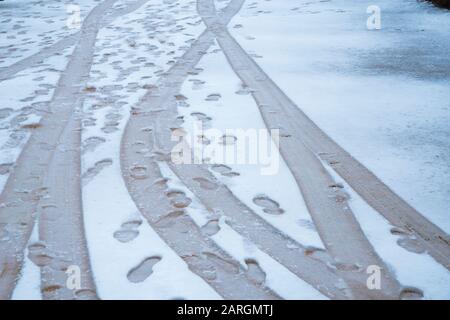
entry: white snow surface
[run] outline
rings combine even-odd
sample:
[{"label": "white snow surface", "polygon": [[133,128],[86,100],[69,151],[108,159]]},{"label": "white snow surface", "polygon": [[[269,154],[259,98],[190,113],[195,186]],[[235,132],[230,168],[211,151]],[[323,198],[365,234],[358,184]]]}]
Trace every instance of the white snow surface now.
[{"label": "white snow surface", "polygon": [[[266,1],[246,1],[242,10],[229,24],[231,32],[247,51],[257,55],[256,61],[281,88],[323,130],[386,183],[391,188],[430,220],[448,233],[450,232],[450,128],[448,124],[450,120],[450,42],[450,11],[436,8],[427,2],[412,0],[347,1],[343,0],[318,1],[300,0]],[[368,6],[376,4],[381,8],[381,30],[368,30],[365,23],[371,14],[366,13]]]},{"label": "white snow surface", "polygon": [[0,8],[1,15],[0,24],[0,67],[5,67],[33,54],[65,37],[78,31],[78,28],[68,27],[67,22],[73,16],[71,6],[78,5],[81,22],[87,15],[93,7],[101,2],[98,0],[79,0],[75,1],[69,0],[36,1],[22,0],[15,0],[13,1],[0,1]]},{"label": "white snow surface", "polygon": [[[178,5],[168,10],[164,1],[152,0],[138,10],[119,19],[116,26],[110,26],[101,30],[98,35],[96,55],[91,73],[91,85],[97,89],[87,97],[84,105],[83,138],[85,149],[82,159],[82,169],[84,173],[83,204],[86,233],[92,266],[99,296],[103,299],[221,299],[219,295],[200,278],[190,271],[184,261],[167,246],[140,215],[126,188],[121,176],[120,161],[120,143],[124,128],[129,116],[131,106],[137,103],[146,91],[142,86],[146,84],[154,84],[157,80],[157,74],[166,71],[170,67],[173,55],[180,55],[187,41],[201,32],[203,27],[194,21],[199,21],[191,1],[180,1]],[[155,256],[163,259],[153,266],[153,273],[141,283],[132,283],[127,278],[128,272],[146,258]],[[136,220],[144,221],[138,228],[139,234],[133,241],[123,243],[114,238],[114,232],[119,230],[123,223]],[[184,35],[173,35],[174,22],[178,22],[186,28]],[[99,138],[101,142],[93,151],[85,147],[91,138]],[[87,170],[99,164],[106,163],[95,176],[86,175]],[[145,18],[150,14],[157,15],[154,20]],[[134,62],[127,64],[135,57]]]},{"label": "white snow surface", "polygon": [[[215,234],[211,236],[215,243],[237,261],[241,264],[243,268],[247,268],[245,260],[250,259],[257,261],[266,276],[265,281],[265,285],[271,289],[281,297],[285,299],[302,300],[323,300],[328,299],[310,285],[299,278],[271,257],[256,247],[254,243],[243,237],[229,226],[226,222],[226,217],[221,216],[219,222],[219,231]],[[168,179],[168,185],[170,189],[183,191],[193,202],[186,208],[186,212],[200,228],[206,225],[211,218],[211,213],[202,205],[200,201],[178,178],[165,163],[160,163],[159,165],[163,176]]]},{"label": "white snow surface", "polygon": [[[413,0],[378,0],[375,4],[381,8],[382,30],[366,30],[367,8],[373,1],[317,0],[250,0],[229,25],[231,33],[278,85],[321,128],[416,209],[448,233],[450,229],[450,90],[450,28],[450,12]],[[100,30],[83,108],[82,157],[84,223],[92,267],[99,296],[103,299],[221,299],[220,295],[199,277],[190,271],[185,263],[157,234],[140,214],[129,194],[121,176],[120,159],[120,141],[131,109],[165,71],[169,69],[204,29],[193,0],[150,0],[147,4]],[[252,95],[245,92],[216,42],[199,62],[197,75],[190,75],[184,83],[181,92],[188,100],[178,108],[187,132],[191,132],[198,113],[208,117],[209,126],[224,132],[230,129],[265,129],[264,123]],[[305,246],[324,248],[294,178],[284,161],[279,157],[279,168],[275,175],[262,175],[263,164],[226,164],[238,175],[226,176],[211,170],[236,196],[257,214],[280,231]],[[71,47],[58,54],[0,83],[0,165],[12,168],[29,136],[29,131],[23,126],[38,123],[52,97],[55,86],[73,51]],[[8,66],[79,30],[67,28],[67,4],[80,5],[82,19],[101,1],[76,0],[36,1],[0,1],[0,68]],[[349,203],[369,241],[401,283],[422,289],[425,299],[450,299],[450,273],[426,254],[412,253],[397,245],[398,237],[390,233],[391,225],[368,205],[330,167],[324,165],[351,197]],[[245,259],[255,259],[266,275],[266,285],[285,299],[325,299],[325,297],[232,229],[222,216],[219,232],[212,236],[214,242],[246,268]],[[23,268],[12,298],[40,300],[40,270],[27,257],[26,248]],[[170,185],[184,191],[193,201],[186,211],[199,227],[207,224],[210,213],[162,162],[160,168]],[[162,258],[153,267],[153,273],[141,283],[132,283],[126,275],[149,256]],[[124,222],[141,221],[136,238],[126,244],[113,237]],[[284,214],[269,215],[253,201],[256,196],[266,196],[278,203]],[[3,166],[0,175],[0,192],[10,174]],[[218,9],[223,9],[229,0],[214,0]],[[37,224],[29,241],[38,241]],[[212,141],[212,148],[225,148],[217,141]],[[115,6],[121,6],[129,0],[118,0]],[[219,94],[218,99],[205,99],[212,94]]]}]

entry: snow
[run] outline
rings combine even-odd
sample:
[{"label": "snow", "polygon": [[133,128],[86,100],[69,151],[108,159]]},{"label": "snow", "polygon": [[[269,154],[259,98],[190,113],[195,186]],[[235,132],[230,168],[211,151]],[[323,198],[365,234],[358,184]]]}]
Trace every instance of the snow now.
[{"label": "snow", "polygon": [[364,232],[378,254],[388,266],[401,284],[405,286],[420,288],[424,294],[424,299],[436,299],[438,300],[450,298],[450,272],[425,253],[415,253],[408,251],[397,244],[399,237],[391,233],[392,225],[367,204],[350,186],[333,171],[333,169],[323,162],[323,164],[333,177],[337,183],[341,183],[350,197],[349,204]]},{"label": "snow", "polygon": [[[274,174],[262,175],[263,164],[259,162],[255,164],[237,163],[224,163],[240,176],[227,177],[212,171],[218,179],[224,182],[236,196],[265,220],[293,239],[306,246],[324,247],[316,231],[301,194],[291,173],[278,153],[271,157],[272,161],[280,163],[273,168],[278,168]],[[241,87],[240,81],[229,66],[223,53],[217,49],[217,43],[201,60],[198,67],[203,69],[203,72],[195,76],[189,76],[183,85],[181,93],[188,98],[186,102],[191,106],[187,108],[179,107],[179,114],[184,117],[183,129],[189,133],[193,134],[197,118],[190,114],[200,112],[212,118],[210,126],[224,133],[232,129],[257,130],[266,128],[259,112],[258,107],[250,95],[241,95],[236,93]],[[253,203],[253,198],[259,195],[265,195],[276,201],[285,212],[280,215],[271,215],[263,212],[262,208]],[[217,139],[213,139],[209,131],[205,130],[204,135],[212,141],[208,149],[219,149],[223,147]],[[205,98],[212,93],[220,93],[221,97],[217,102],[206,101]],[[211,158],[212,163],[223,164],[223,157]],[[193,83],[194,79],[206,82],[200,86]]]},{"label": "snow", "polygon": [[[219,222],[219,231],[211,237],[215,243],[236,260],[240,263],[243,268],[248,268],[244,260],[251,259],[257,262],[266,275],[265,285],[271,289],[281,297],[285,299],[300,300],[321,300],[328,299],[311,286],[296,276],[282,265],[259,249],[250,241],[244,238],[230,227],[226,222],[226,217],[222,216]],[[186,208],[186,212],[200,228],[207,224],[211,215],[196,196],[184,185],[165,163],[158,163],[163,176],[168,179],[168,188],[183,191],[193,202]]]},{"label": "snow", "polygon": [[[15,300],[42,300],[40,288],[41,284],[40,268],[31,261],[28,257],[28,247],[24,254],[24,263],[21,271],[21,275],[13,292],[12,299]],[[31,236],[28,242],[28,245],[35,243],[39,241],[38,227],[37,223],[33,229]]]},{"label": "snow", "polygon": [[[4,118],[0,118],[0,165],[14,163],[20,154],[29,137],[29,133],[21,127],[27,124],[39,123],[40,119],[47,111],[47,104],[52,98],[53,93],[58,81],[60,72],[64,69],[68,60],[68,56],[72,53],[74,47],[70,47],[59,54],[47,59],[41,64],[22,72],[18,73],[16,77],[6,80],[0,82],[0,115],[3,111],[8,116]],[[0,177],[0,191],[2,191],[9,174],[2,174]]]},{"label": "snow", "polygon": [[[245,3],[242,10],[229,24],[231,33],[280,87],[321,128],[416,209],[448,233],[450,229],[449,209],[450,197],[450,80],[449,12],[415,0],[380,0],[376,3],[381,9],[381,30],[366,30],[368,1],[251,0]],[[94,58],[83,105],[82,160],[84,224],[92,268],[99,296],[103,299],[221,299],[220,295],[202,279],[189,270],[188,266],[157,234],[138,211],[122,179],[120,164],[120,142],[132,107],[205,29],[196,11],[196,1],[151,0],[135,11],[117,19],[98,32]],[[232,191],[235,196],[275,228],[304,246],[324,248],[295,180],[283,159],[275,151],[267,164],[224,163],[237,175],[224,175],[211,169],[212,173]],[[187,107],[179,106],[179,114],[184,117],[183,128],[190,134],[197,120],[196,112],[208,117],[209,126],[223,133],[233,129],[264,130],[265,126],[255,101],[242,85],[215,42],[197,66],[200,74],[188,76],[179,93],[186,97]],[[0,165],[14,164],[30,135],[24,126],[39,123],[74,47],[69,48],[0,82]],[[7,67],[78,31],[67,27],[67,5],[79,4],[82,19],[101,1],[76,0],[35,1],[0,1],[0,68]],[[450,299],[450,272],[427,255],[410,252],[397,244],[399,237],[391,233],[391,225],[360,198],[325,162],[324,165],[350,196],[349,204],[368,239],[402,285],[422,289],[425,299]],[[284,299],[327,299],[323,295],[231,228],[221,216],[218,232],[211,236],[212,240],[246,269],[248,259],[255,260],[266,275],[265,284]],[[23,268],[12,298],[40,300],[40,269],[29,260],[25,248]],[[209,222],[210,213],[164,162],[159,164],[163,175],[169,178],[168,185],[184,191],[193,201],[185,211],[200,228]],[[130,271],[148,257],[158,257],[151,276],[136,284],[127,278]],[[138,236],[127,243],[113,237],[125,222],[141,221],[135,228]],[[253,199],[262,195],[276,202],[283,211],[280,215],[267,214]],[[233,150],[233,145],[224,147],[206,130],[210,150]],[[8,178],[8,170],[0,169],[0,192]],[[36,224],[28,243],[37,242],[39,237]],[[214,0],[218,9],[224,9],[229,0]],[[268,136],[261,138],[274,149],[275,143]],[[212,158],[212,162],[223,163],[218,151]],[[114,6],[120,7],[131,0],[118,0]],[[272,166],[276,173],[263,174],[264,170]]]},{"label": "snow", "polygon": [[[366,12],[367,6],[375,4],[370,1],[320,1],[287,0],[283,1],[258,1],[246,2],[241,13],[230,22],[230,31],[247,51],[262,56],[255,60],[268,74],[306,114],[339,144],[372,171],[397,193],[429,219],[448,233],[450,229],[449,209],[450,191],[450,126],[450,101],[449,82],[450,60],[449,29],[450,11],[435,8],[427,3],[410,0],[382,0],[375,2],[381,9],[381,30],[367,30],[366,21],[369,16]],[[232,28],[239,23],[243,28]]]},{"label": "snow", "polygon": [[[450,170],[449,164],[450,148],[450,110],[448,42],[449,30],[441,27],[449,23],[450,13],[416,1],[377,1],[381,8],[382,30],[368,31],[366,25],[368,1],[349,2],[345,1],[314,2],[287,0],[282,2],[270,1],[256,1],[251,6],[247,5],[229,26],[241,24],[243,28],[230,28],[231,32],[247,51],[260,56],[256,61],[304,112],[337,142],[371,170],[395,191],[433,222],[448,232],[450,228],[449,210],[450,190]],[[403,285],[414,286],[424,290],[424,299],[446,299],[450,297],[449,272],[427,255],[409,252],[396,244],[397,236],[390,234],[391,225],[360,198],[346,183],[342,182],[350,196],[350,204],[363,230],[378,253],[391,268]],[[330,169],[338,182],[343,180]]]}]

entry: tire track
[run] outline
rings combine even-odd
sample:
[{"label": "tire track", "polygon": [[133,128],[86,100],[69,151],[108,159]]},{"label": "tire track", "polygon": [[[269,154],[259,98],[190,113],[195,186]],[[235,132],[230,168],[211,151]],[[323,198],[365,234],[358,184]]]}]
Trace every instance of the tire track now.
[{"label": "tire track", "polygon": [[229,256],[221,250],[205,235],[201,231],[179,205],[173,205],[167,195],[169,191],[156,162],[142,151],[143,149],[152,150],[153,134],[147,128],[153,117],[152,111],[132,115],[128,123],[123,136],[121,161],[122,173],[128,189],[139,210],[159,236],[186,262],[190,270],[203,279],[225,299],[279,299],[276,295],[262,285],[251,281],[241,266]]},{"label": "tire track", "polygon": [[[122,143],[122,170],[130,193],[155,230],[159,229],[151,215],[155,215],[155,203],[162,207],[166,199],[162,196],[155,196],[155,201],[150,201],[148,193],[152,189],[147,181],[139,186],[139,182],[129,172],[131,167],[148,170],[156,165],[146,158],[151,156],[159,160],[168,160],[173,143],[170,130],[177,127],[177,118],[176,96],[188,74],[213,42],[213,37],[211,33],[206,31],[191,48],[165,76],[159,83],[159,89],[149,92],[133,110]],[[327,268],[326,263],[304,254],[307,248],[293,249],[299,246],[294,244],[290,250],[286,245],[293,242],[251,211],[252,210],[243,204],[225,187],[210,192],[196,188],[197,182],[188,178],[191,171],[197,177],[206,177],[212,179],[211,173],[204,166],[180,166],[168,164],[181,179],[202,201],[209,208],[217,208],[225,212],[239,222],[232,224],[234,228],[255,242],[264,251],[268,250],[270,255],[287,266],[293,272],[329,297],[342,299],[346,298],[342,286],[342,282],[338,276]],[[234,1],[225,11],[223,19],[228,19],[241,9]],[[159,230],[160,236],[173,246],[180,255],[184,255],[183,249],[177,248],[177,239],[172,239]],[[150,169],[158,173],[153,175],[153,180],[161,179],[159,170]],[[165,207],[160,214],[167,214],[169,208]],[[155,141],[151,144],[150,134]],[[134,148],[131,141],[136,141]]]},{"label": "tire track", "polygon": [[[73,112],[81,109],[84,99],[82,91],[90,72],[97,34],[102,25],[100,21],[109,11],[117,0],[106,0],[93,9],[83,23],[80,33],[80,39],[66,68],[60,78],[49,106],[49,112],[34,130],[17,161],[16,167],[8,179],[0,198],[0,232],[7,235],[0,242],[0,265],[3,269],[0,273],[0,299],[10,298],[19,274],[23,259],[23,252],[33,227],[37,204],[41,202],[42,213],[39,226],[40,236],[44,242],[38,246],[56,257],[58,262],[42,269],[42,289],[44,298],[71,298],[84,299],[95,298],[95,288],[90,269],[87,249],[84,237],[81,201],[80,166],[80,117]],[[80,268],[83,288],[74,292],[66,289],[64,270],[69,265],[75,265]],[[123,9],[119,11],[125,14],[128,10]]]},{"label": "tire track", "polygon": [[[239,45],[229,33],[222,19],[216,15],[214,4],[213,0],[198,0],[198,10],[208,28],[214,33],[230,64],[245,85],[255,90],[252,94],[257,102],[268,129],[281,129],[280,151],[291,171],[302,193],[313,220],[328,251],[335,260],[333,265],[337,271],[347,282],[353,293],[353,298],[360,299],[396,299],[400,297],[401,288],[399,284],[378,256],[361,229],[347,202],[346,195],[337,187],[335,182],[319,160],[295,133],[297,127],[284,110],[288,107],[278,98],[282,93],[278,88],[268,86],[269,79]],[[382,291],[369,290],[366,283],[367,278],[366,269],[373,264],[382,267]],[[231,1],[241,5],[245,0],[235,0]]]},{"label": "tire track", "polygon": [[[81,138],[80,131],[81,127],[80,120],[81,114],[75,114],[70,119],[63,133],[50,163],[44,183],[47,187],[45,196],[39,204],[39,235],[40,241],[45,247],[45,254],[49,256],[48,262],[41,267],[41,290],[44,299],[72,300],[77,299],[97,299],[96,290],[90,266],[89,257],[84,231],[81,190],[80,165],[80,148]],[[68,287],[68,281],[71,270],[80,271],[80,288],[75,285]]]},{"label": "tire track", "polygon": [[236,73],[246,85],[254,89],[253,95],[269,128],[278,128],[280,123],[284,124],[281,132],[284,137],[281,142],[281,152],[288,163],[295,176],[300,176],[302,172],[301,167],[294,161],[298,150],[309,149],[307,153],[316,155],[329,164],[369,205],[385,217],[392,225],[402,229],[416,237],[425,250],[438,262],[450,270],[450,238],[445,232],[424,217],[406,202],[397,195],[377,177],[337,144],[306,116],[262,70],[229,33],[220,21],[213,16],[214,6],[210,0],[201,0],[199,4],[205,18],[205,22],[214,31],[223,50]]},{"label": "tire track", "polygon": [[[157,127],[170,133],[169,127],[165,127],[166,121],[162,124],[154,119],[173,119],[176,114],[173,110],[160,108],[167,101],[171,101],[175,94],[179,92],[179,86],[187,76],[188,72],[197,64],[202,56],[213,43],[214,35],[208,31],[204,31],[199,37],[176,63],[160,80],[157,88],[150,90],[141,100],[138,106],[132,108],[131,115],[126,126],[121,145],[121,162],[122,174],[131,196],[139,210],[159,236],[184,260],[192,271],[203,279],[217,291],[224,299],[278,299],[280,298],[263,285],[253,282],[239,263],[222,250],[206,235],[200,230],[191,218],[187,216],[183,210],[172,204],[168,196],[167,186],[156,161],[161,150],[155,148],[153,130],[149,126]],[[228,9],[227,14],[231,18],[234,13]]]},{"label": "tire track", "polygon": [[[14,63],[12,65],[0,68],[0,82],[8,79],[20,72],[36,65],[42,62],[50,57],[63,51],[67,48],[76,44],[83,32],[79,31],[64,38],[32,55]],[[106,16],[100,23],[100,29],[110,24],[116,18],[134,11],[147,2],[149,0],[137,0],[123,8],[116,9],[110,14]]]},{"label": "tire track", "polygon": [[[169,162],[170,167],[177,176],[202,203],[207,208],[218,210],[226,217],[226,223],[233,229],[245,238],[249,240],[259,248],[300,278],[328,297],[334,299],[346,299],[351,297],[347,287],[340,277],[330,267],[332,262],[325,252],[317,248],[305,247],[285,235],[256,214],[236,197],[226,186],[218,181],[208,170],[206,166],[196,165],[176,165]],[[204,182],[207,186],[205,189]]]}]

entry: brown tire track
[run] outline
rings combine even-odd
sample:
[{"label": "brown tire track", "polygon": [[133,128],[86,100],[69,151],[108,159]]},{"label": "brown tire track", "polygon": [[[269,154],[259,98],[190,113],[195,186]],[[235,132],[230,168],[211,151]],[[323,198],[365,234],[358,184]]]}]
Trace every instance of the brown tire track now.
[{"label": "brown tire track", "polygon": [[[132,154],[130,143],[132,137],[138,141],[137,154],[143,153],[139,150],[153,150],[153,157],[166,160],[173,144],[171,140],[171,128],[176,127],[177,110],[175,96],[179,91],[190,70],[195,66],[214,40],[212,34],[207,31],[201,35],[199,39],[190,49],[165,76],[159,83],[159,88],[148,93],[133,110],[131,119],[127,125],[126,133],[122,141],[122,170],[130,192],[136,203],[140,205],[144,214],[149,215],[145,208],[146,204],[151,206],[164,200],[161,195],[154,203],[150,202],[147,194],[152,189],[148,186],[146,193],[142,195],[144,186],[138,187],[131,183],[138,183],[132,179],[127,171],[131,165],[147,167],[151,165],[145,159],[144,155],[140,155],[141,159],[133,162],[129,159],[138,156]],[[175,172],[190,189],[195,192],[207,207],[223,210],[234,218],[238,217],[237,222],[231,224],[237,230],[251,239],[263,250],[268,250],[273,257],[288,266],[288,268],[326,295],[333,298],[345,299],[346,297],[342,289],[342,282],[336,274],[328,269],[324,261],[318,261],[311,257],[304,255],[305,247],[298,250],[287,248],[287,244],[294,242],[284,236],[244,205],[224,186],[216,196],[211,193],[200,191],[194,187],[194,182],[185,176],[192,171],[203,177],[210,177],[209,171],[202,166],[174,166],[170,164]],[[232,2],[224,14],[226,20],[241,8]],[[150,144],[150,134],[142,133],[149,130],[153,132],[155,141],[152,147]],[[248,223],[241,222],[246,218],[240,219],[239,214],[249,219]],[[260,233],[264,234],[264,239],[261,239]],[[129,133],[132,129],[134,134]],[[256,229],[254,223],[258,224]],[[228,201],[232,204],[227,205]]]},{"label": "brown tire track", "polygon": [[[276,123],[286,123],[283,127],[284,133],[292,136],[282,140],[281,145],[285,158],[295,158],[288,152],[297,149],[290,149],[289,145],[297,145],[304,144],[316,155],[326,162],[374,209],[382,215],[393,225],[407,230],[417,237],[421,244],[434,259],[450,270],[450,238],[444,231],[432,223],[396,194],[376,176],[337,144],[300,110],[246,53],[225,28],[221,27],[213,20],[209,19],[218,38],[219,43],[222,42],[222,47],[234,48],[232,49],[223,48],[228,60],[237,74],[245,84],[256,90],[253,95],[269,128],[276,127]],[[293,163],[290,170],[301,171]],[[211,7],[206,11],[206,15],[211,16]]]},{"label": "brown tire track", "polygon": [[[34,130],[18,159],[15,170],[11,174],[0,197],[0,203],[4,204],[0,209],[0,231],[7,234],[7,240],[0,242],[0,263],[2,267],[0,279],[0,299],[7,299],[11,297],[23,260],[23,251],[29,238],[34,222],[36,206],[47,191],[52,202],[61,208],[67,209],[60,221],[68,219],[74,224],[64,223],[61,227],[46,217],[59,211],[45,205],[47,199],[43,200],[44,207],[40,227],[40,233],[50,250],[60,251],[70,251],[65,258],[66,262],[80,267],[82,274],[82,284],[87,291],[77,292],[75,298],[95,298],[95,289],[90,269],[82,222],[80,171],[80,119],[73,115],[74,110],[80,110],[83,102],[82,90],[90,71],[97,33],[101,26],[103,15],[107,14],[116,0],[106,0],[94,8],[85,20],[80,31],[80,39],[66,68],[60,78],[49,106],[50,111],[41,121],[39,127]],[[75,293],[57,289],[65,283],[61,271],[54,268],[45,268],[42,272],[44,298],[67,298]],[[68,178],[66,165],[72,165],[69,172],[75,176]],[[120,9],[121,13],[128,13],[128,10]],[[67,142],[68,146],[62,146],[58,144]],[[48,286],[45,285],[52,282],[57,284]],[[107,20],[119,15],[113,14]],[[44,188],[44,183],[50,184]]]},{"label": "brown tire track", "polygon": [[[279,297],[270,290],[262,285],[254,283],[236,261],[217,246],[208,236],[203,234],[197,225],[181,210],[174,208],[166,194],[167,188],[154,157],[149,157],[147,152],[157,154],[161,151],[155,147],[153,131],[149,126],[158,127],[162,130],[168,130],[167,122],[161,123],[154,120],[159,117],[166,119],[174,119],[175,113],[171,110],[163,110],[159,108],[179,91],[178,86],[187,76],[187,72],[194,67],[213,42],[214,36],[208,31],[204,31],[199,37],[176,63],[160,80],[158,84],[159,89],[152,89],[143,97],[138,105],[132,111],[126,126],[121,145],[121,162],[122,174],[131,196],[139,210],[159,236],[188,264],[190,270],[202,278],[226,299],[278,299]],[[145,171],[144,179],[140,176],[134,176],[130,170],[133,166]],[[229,10],[227,14],[231,20],[233,12]],[[215,276],[211,278],[211,270]]]},{"label": "brown tire track", "polygon": [[[230,64],[244,84],[255,90],[253,95],[259,106],[264,120],[269,129],[278,129],[282,125],[281,132],[280,151],[295,178],[321,237],[329,253],[333,256],[338,273],[343,276],[353,292],[353,298],[371,299],[388,298],[395,299],[399,298],[401,289],[399,284],[378,256],[361,229],[348,204],[345,195],[335,188],[335,183],[320,161],[295,133],[296,126],[290,118],[286,116],[284,101],[280,101],[278,97],[282,92],[266,85],[269,79],[239,45],[229,33],[225,25],[216,14],[213,0],[198,0],[198,10],[205,23],[214,33]],[[366,284],[367,276],[365,272],[369,265],[379,265],[382,269],[382,290],[369,290]],[[231,0],[242,5],[243,0]]]},{"label": "brown tire track", "polygon": [[[147,95],[141,104],[145,103],[147,108],[134,111],[143,114],[141,118],[148,117],[139,127],[144,131],[152,130],[153,147],[148,136],[137,139],[139,147],[136,152],[142,154],[142,150],[152,150],[152,157],[167,162],[171,169],[180,179],[200,200],[205,207],[212,211],[219,210],[227,217],[232,219],[226,222],[240,234],[254,243],[261,250],[267,253],[276,260],[302,279],[330,298],[341,299],[347,299],[341,278],[329,269],[326,261],[309,256],[311,248],[305,248],[280,232],[261,218],[232,194],[226,186],[218,182],[208,170],[206,166],[190,164],[184,165],[174,164],[168,159],[174,142],[170,140],[171,134],[170,128],[176,128],[177,109],[175,97],[184,81],[180,78],[178,80],[168,81],[167,85],[159,85],[162,89]],[[195,179],[199,177],[215,183],[217,188],[209,190],[201,188]],[[142,189],[136,187],[129,190],[132,195]],[[135,203],[141,203],[148,195],[148,189],[140,202],[136,198]],[[128,134],[129,138],[124,138],[125,142],[138,134],[136,131],[134,135]],[[124,175],[126,168],[131,164],[129,160],[123,168]],[[128,126],[137,127],[136,120]],[[187,77],[187,67],[184,75]],[[126,147],[123,142],[123,150]],[[147,197],[147,202],[151,203]],[[136,164],[140,166],[141,162]]]}]

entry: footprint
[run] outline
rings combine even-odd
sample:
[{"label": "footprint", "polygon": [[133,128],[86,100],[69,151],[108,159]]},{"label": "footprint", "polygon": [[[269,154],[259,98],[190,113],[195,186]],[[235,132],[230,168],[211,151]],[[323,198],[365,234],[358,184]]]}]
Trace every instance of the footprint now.
[{"label": "footprint", "polygon": [[96,119],[91,117],[92,118],[83,119],[82,123],[84,127],[95,126],[96,124]]},{"label": "footprint", "polygon": [[298,222],[299,225],[305,228],[315,231],[316,229],[314,223],[312,221],[304,219],[299,219]]},{"label": "footprint", "polygon": [[49,265],[53,260],[53,257],[48,254],[47,251],[46,245],[42,242],[35,242],[37,243],[30,244],[28,247],[28,257],[36,266],[41,267]]},{"label": "footprint", "polygon": [[234,145],[236,143],[237,139],[235,136],[231,135],[223,135],[220,139],[219,143],[223,145]]},{"label": "footprint", "polygon": [[187,97],[181,94],[176,95],[174,96],[177,101],[186,101],[187,99]]},{"label": "footprint", "polygon": [[216,268],[215,267],[211,262],[206,259],[202,258],[195,254],[190,255],[182,256],[182,259],[189,265],[189,269],[198,274],[202,274],[202,278],[204,278],[211,281],[216,280],[217,276]]},{"label": "footprint", "polygon": [[402,228],[396,227],[392,227],[390,231],[392,235],[404,236],[411,235],[411,233],[409,231]]},{"label": "footprint", "polygon": [[105,139],[101,137],[94,136],[86,139],[84,142],[83,148],[83,152],[91,152],[95,150],[99,145],[107,141]]},{"label": "footprint", "polygon": [[104,159],[99,161],[95,163],[95,165],[87,170],[82,176],[83,184],[85,185],[90,181],[97,175],[106,167],[112,165],[113,162],[112,159],[107,158],[109,159]]},{"label": "footprint", "polygon": [[86,86],[83,91],[86,92],[90,93],[95,92],[96,92],[97,88],[96,90],[96,87],[92,86]]},{"label": "footprint", "polygon": [[130,168],[130,175],[135,179],[144,179],[148,178],[148,170],[146,166],[134,166]]},{"label": "footprint", "polygon": [[76,299],[81,300],[97,300],[98,298],[96,292],[90,289],[80,289],[75,292],[75,295]]},{"label": "footprint", "polygon": [[11,171],[13,164],[14,163],[2,163],[4,164],[0,164],[0,175],[5,175],[11,172]]},{"label": "footprint", "polygon": [[331,264],[332,263],[332,259],[331,258],[326,251],[326,250],[320,248],[314,247],[309,246],[304,249],[304,255],[307,256],[311,257],[314,259]]},{"label": "footprint", "polygon": [[177,190],[171,190],[166,193],[166,195],[170,200],[172,205],[177,208],[184,208],[190,205],[192,201],[189,197],[186,196],[185,192]]},{"label": "footprint", "polygon": [[208,145],[212,142],[204,135],[198,135],[197,138],[198,143],[205,145]]},{"label": "footprint", "polygon": [[219,265],[225,270],[229,272],[234,274],[238,274],[239,272],[239,266],[236,262],[232,261],[229,260],[214,253],[210,252],[203,252],[203,254],[208,258],[206,259],[210,261],[217,265]]},{"label": "footprint", "polygon": [[177,218],[181,217],[185,215],[185,212],[182,210],[175,210],[162,217],[154,223],[155,226],[159,228],[167,228],[173,226],[175,223]]},{"label": "footprint", "polygon": [[203,69],[201,68],[194,68],[186,73],[188,73],[188,75],[197,75],[201,73],[202,71],[203,73]]},{"label": "footprint", "polygon": [[266,274],[263,270],[259,265],[259,264],[256,260],[252,259],[246,259],[245,262],[247,266],[247,270],[246,273],[250,280],[259,285],[264,284],[264,283],[266,279]]},{"label": "footprint", "polygon": [[13,111],[13,109],[9,108],[4,108],[0,109],[0,119],[3,119],[8,117]]},{"label": "footprint", "polygon": [[139,230],[137,230],[142,223],[142,220],[131,220],[126,222],[125,222],[121,225],[121,229],[115,232],[114,232],[113,236],[119,241],[123,243],[126,243],[131,241],[135,239],[139,234]]},{"label": "footprint", "polygon": [[280,208],[279,203],[271,199],[267,196],[263,195],[259,195],[253,198],[253,202],[257,205],[264,208],[263,211],[266,213],[275,215],[279,215],[284,213],[284,210]]},{"label": "footprint", "polygon": [[422,291],[420,289],[412,287],[406,287],[401,291],[400,295],[400,299],[403,300],[418,300],[422,299],[424,295]]},{"label": "footprint", "polygon": [[105,118],[112,121],[118,121],[122,119],[124,117],[120,114],[116,113],[109,113],[107,114],[106,114]]},{"label": "footprint", "polygon": [[362,270],[361,266],[357,264],[346,263],[334,262],[336,263],[332,263],[332,266],[338,270],[343,271],[349,271],[358,272]]},{"label": "footprint", "polygon": [[42,293],[51,294],[52,294],[62,289],[63,289],[63,287],[59,285],[50,285],[46,286],[41,289]]},{"label": "footprint", "polygon": [[29,123],[31,124],[26,124],[21,126],[22,129],[37,129],[43,126],[39,123]]},{"label": "footprint", "polygon": [[128,272],[127,277],[130,282],[137,283],[142,282],[148,278],[153,272],[153,269],[154,265],[158,263],[162,258],[158,256],[153,256],[145,259],[138,265],[132,269]]},{"label": "footprint", "polygon": [[212,93],[214,94],[210,94],[204,99],[207,101],[217,101],[221,98],[221,94],[217,93]]},{"label": "footprint", "polygon": [[329,187],[334,190],[337,191],[341,189],[344,189],[344,185],[341,183],[333,183],[335,184],[331,184]]},{"label": "footprint", "polygon": [[203,127],[208,128],[210,127],[210,124],[212,120],[212,118],[203,113],[199,112],[194,112],[190,114],[192,115],[191,116],[195,117],[197,120],[198,121],[202,122]]},{"label": "footprint", "polygon": [[198,79],[191,79],[188,81],[192,82],[192,89],[194,90],[198,90],[202,88],[205,83],[206,82]]},{"label": "footprint", "polygon": [[238,90],[235,93],[239,95],[248,95],[254,91],[252,90],[248,87],[246,86],[244,86],[242,87]]},{"label": "footprint", "polygon": [[419,254],[423,253],[426,251],[417,239],[410,237],[402,237],[397,240],[397,244],[408,251]]},{"label": "footprint", "polygon": [[169,180],[168,178],[159,178],[153,181],[154,186],[155,185],[166,188],[167,190],[167,184]]},{"label": "footprint", "polygon": [[138,219],[139,220],[132,220],[125,222],[122,224],[122,228],[127,229],[135,229],[139,227],[142,223],[142,220]]},{"label": "footprint", "polygon": [[106,134],[112,133],[119,130],[117,127],[119,126],[119,122],[118,122],[114,120],[112,122],[111,120],[104,123],[106,124],[101,129],[104,133],[108,133]]},{"label": "footprint", "polygon": [[113,235],[115,237],[114,238],[123,243],[125,243],[129,242],[133,240],[139,235],[139,231],[137,230],[127,229],[123,229],[121,230],[115,231]]},{"label": "footprint", "polygon": [[215,164],[211,166],[211,168],[212,170],[224,176],[230,177],[239,176],[240,174],[236,172],[233,172],[231,168],[225,165],[221,164]]}]

